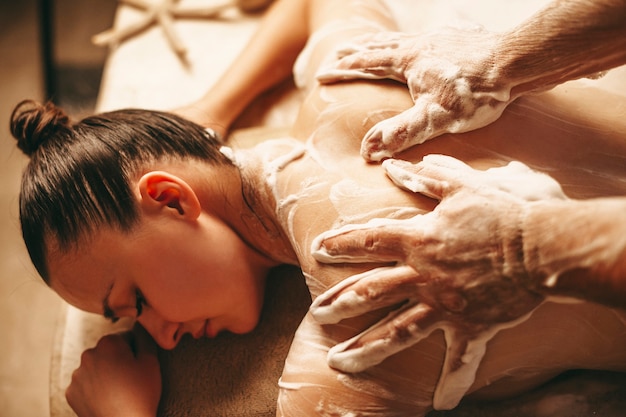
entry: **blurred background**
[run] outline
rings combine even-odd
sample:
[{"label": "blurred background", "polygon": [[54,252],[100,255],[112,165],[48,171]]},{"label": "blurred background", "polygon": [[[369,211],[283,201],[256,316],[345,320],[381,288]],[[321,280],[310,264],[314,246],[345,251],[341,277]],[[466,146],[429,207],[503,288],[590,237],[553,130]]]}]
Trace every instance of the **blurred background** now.
[{"label": "blurred background", "polygon": [[9,132],[9,120],[13,107],[21,100],[29,98],[41,101],[49,99],[62,106],[75,118],[93,112],[107,50],[91,44],[91,36],[110,27],[113,22],[117,1],[111,0],[0,0],[0,192],[0,307],[0,417],[49,416],[49,382],[50,358],[56,322],[61,310],[61,300],[43,284],[32,267],[22,242],[18,218],[18,196],[20,175],[28,160],[18,150]]}]

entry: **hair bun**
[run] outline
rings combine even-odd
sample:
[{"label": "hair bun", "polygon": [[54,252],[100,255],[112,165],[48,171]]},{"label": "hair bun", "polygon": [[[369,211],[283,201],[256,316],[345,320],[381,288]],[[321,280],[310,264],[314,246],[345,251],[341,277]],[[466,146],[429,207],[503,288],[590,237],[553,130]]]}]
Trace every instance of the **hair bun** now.
[{"label": "hair bun", "polygon": [[17,147],[29,156],[36,152],[39,147],[53,137],[68,132],[71,128],[71,122],[67,114],[61,109],[50,102],[43,104],[38,103],[32,100],[24,100],[16,106],[11,116],[11,133],[17,141]]}]

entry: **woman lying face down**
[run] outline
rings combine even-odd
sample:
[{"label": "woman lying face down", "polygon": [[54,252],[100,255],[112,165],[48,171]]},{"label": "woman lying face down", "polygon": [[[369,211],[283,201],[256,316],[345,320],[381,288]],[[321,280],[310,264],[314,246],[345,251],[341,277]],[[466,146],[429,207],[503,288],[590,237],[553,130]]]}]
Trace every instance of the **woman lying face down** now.
[{"label": "woman lying face down", "polygon": [[[34,151],[28,175],[24,177],[21,210],[24,237],[34,263],[48,284],[67,301],[81,309],[115,319],[128,316],[135,317],[165,349],[174,347],[184,333],[191,333],[194,337],[213,336],[224,329],[238,334],[251,331],[257,323],[262,302],[264,281],[268,268],[287,259],[264,251],[271,242],[271,251],[286,250],[271,241],[257,244],[264,237],[251,233],[259,221],[241,199],[241,179],[237,168],[220,152],[215,140],[202,129],[175,116],[137,111],[120,112],[90,118],[70,127],[64,115],[50,105],[42,107],[27,102],[17,109],[23,120],[28,119],[30,125],[15,125],[15,129],[34,129],[31,138],[38,138],[42,144],[19,142],[25,152]],[[245,223],[253,226],[245,235],[238,230]],[[50,130],[56,133],[56,137],[45,137]]]},{"label": "woman lying face down", "polygon": [[[56,158],[43,154],[61,143],[49,138],[32,157],[40,172],[32,178],[33,166],[26,172],[22,202],[24,235],[35,264],[54,290],[69,302],[85,310],[112,317],[135,316],[163,347],[172,348],[184,333],[208,337],[222,330],[245,333],[253,328],[259,316],[264,278],[271,265],[300,262],[313,297],[343,278],[364,270],[365,266],[336,267],[319,264],[310,256],[310,244],[318,233],[349,222],[361,223],[373,217],[403,218],[432,209],[433,201],[403,192],[389,182],[379,166],[361,163],[357,142],[335,146],[346,130],[330,136],[325,128],[314,132],[308,144],[292,139],[271,141],[251,150],[223,154],[202,129],[169,115],[150,112],[145,127],[157,141],[136,132],[143,116],[131,110],[132,125],[115,120],[121,131],[130,132],[125,140],[104,139],[108,144],[117,143],[110,157],[119,165],[125,156],[153,152],[152,147],[165,147],[169,153],[177,146],[157,133],[163,123],[172,138],[180,137],[185,147],[193,143],[215,149],[204,162],[195,155],[182,164],[179,155],[150,160],[141,168],[106,169],[106,164],[83,171],[69,170],[65,180],[51,185],[53,178],[62,179],[60,158],[71,156],[72,138],[66,136]],[[284,415],[312,415],[318,410],[376,410],[382,415],[418,415],[430,410],[447,344],[439,332],[366,372],[353,375],[337,373],[326,365],[327,350],[383,316],[377,312],[333,326],[321,326],[308,315],[295,337],[281,382],[280,406]],[[524,323],[500,333],[491,341],[469,392],[488,386],[486,398],[518,392],[543,382],[566,369],[581,368],[624,370],[626,337],[622,313],[590,303],[569,304],[546,303]],[[500,162],[508,146],[501,136],[528,119],[523,111],[463,141],[451,137],[429,143],[426,151],[438,148],[480,164]],[[597,168],[598,161],[582,164],[573,172],[552,171],[578,182],[583,190],[596,183],[597,193],[614,188],[619,176],[608,179],[588,177],[583,171]],[[359,102],[366,96],[378,97],[383,88],[400,101],[403,89],[387,86],[361,84]],[[552,155],[531,155],[538,162],[554,161],[555,169],[566,166],[573,155],[561,151],[562,159],[554,160]],[[551,146],[553,138],[571,133],[559,127],[535,139]],[[97,142],[109,135],[108,129],[94,134],[91,148],[99,151],[98,161],[107,147]],[[123,117],[123,112],[89,118],[82,124],[106,126],[105,118]],[[343,125],[352,130],[359,115],[358,109],[342,119]],[[83,131],[82,138],[74,143],[85,156],[89,135]],[[128,189],[115,185],[115,175],[129,176]],[[324,92],[338,98],[349,91],[345,86]],[[52,109],[36,108],[27,114],[43,118]],[[532,111],[542,122],[532,127],[534,134],[543,131],[542,111]],[[179,123],[186,127],[178,133],[170,125]],[[525,149],[509,151],[519,156],[532,150]],[[405,154],[406,159],[421,159],[420,155]],[[562,343],[564,338],[575,339],[575,343]],[[71,203],[83,207],[71,212]],[[43,206],[56,197],[56,205]],[[570,192],[576,192],[578,185],[570,185]],[[206,152],[194,147],[194,153]]]},{"label": "woman lying face down", "polygon": [[[229,152],[194,124],[168,114],[129,110],[94,116],[72,126],[55,108],[23,104],[13,116],[13,131],[21,148],[32,157],[23,181],[21,212],[24,238],[36,268],[56,292],[79,308],[111,317],[134,316],[164,348],[174,347],[184,333],[212,336],[220,331],[247,332],[258,322],[265,277],[270,267],[286,262],[301,266],[313,298],[344,278],[369,269],[372,265],[330,266],[317,263],[309,248],[317,234],[346,224],[366,222],[371,219],[403,219],[434,209],[434,200],[402,191],[390,182],[381,166],[363,163],[358,151],[363,134],[376,122],[411,106],[405,87],[385,82],[313,87],[312,75],[305,75],[310,88],[291,137],[265,143],[252,150]],[[497,334],[486,346],[486,354],[475,374],[460,376],[442,368],[448,345],[440,331],[367,371],[353,375],[336,372],[325,364],[329,348],[360,331],[386,314],[381,310],[331,326],[321,325],[307,315],[297,333],[280,382],[279,414],[288,416],[329,414],[422,415],[431,410],[436,389],[444,400],[439,406],[450,407],[465,391],[493,398],[534,387],[566,369],[579,368],[622,370],[626,369],[624,313],[588,303],[568,304],[542,303],[525,322]],[[414,163],[430,152],[452,155],[477,168],[500,166],[513,159],[544,169],[560,181],[570,197],[623,193],[624,172],[614,161],[626,152],[618,138],[626,131],[623,121],[609,117],[613,131],[599,129],[595,93],[582,92],[572,101],[589,103],[583,118],[565,95],[556,93],[522,101],[509,109],[497,123],[474,133],[443,137],[399,156]],[[311,42],[304,68],[314,71],[332,44],[389,23],[385,9],[373,2],[370,9],[345,10],[346,16],[331,8],[331,24],[319,27],[321,35]],[[579,149],[594,149],[601,158],[581,158]]]}]

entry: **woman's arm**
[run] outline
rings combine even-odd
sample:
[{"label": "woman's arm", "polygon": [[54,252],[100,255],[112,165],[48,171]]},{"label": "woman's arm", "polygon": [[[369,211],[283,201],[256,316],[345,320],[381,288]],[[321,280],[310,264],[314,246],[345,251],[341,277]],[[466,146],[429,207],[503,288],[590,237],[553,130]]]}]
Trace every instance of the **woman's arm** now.
[{"label": "woman's arm", "polygon": [[268,9],[261,22],[259,27],[247,45],[212,88],[196,102],[176,110],[177,113],[215,131],[224,136],[235,119],[258,95],[290,76],[296,58],[307,40],[309,31],[308,14],[309,0],[278,0]]},{"label": "woman's arm", "polygon": [[[292,75],[293,65],[309,38],[310,34],[333,21],[339,21],[344,26],[349,19],[357,15],[390,29],[396,28],[390,15],[380,15],[381,3],[376,7],[361,7],[358,13],[354,13],[355,6],[351,1],[307,0],[278,0],[266,13],[257,31],[241,53],[214,86],[197,101],[177,110],[176,112],[206,127],[210,127],[224,136],[236,118],[258,95]],[[315,46],[315,56],[305,64],[307,82],[313,80],[314,74],[322,59],[337,43],[341,39],[347,39],[350,32],[339,25],[337,36],[332,33],[324,33],[317,40],[326,46]]]}]

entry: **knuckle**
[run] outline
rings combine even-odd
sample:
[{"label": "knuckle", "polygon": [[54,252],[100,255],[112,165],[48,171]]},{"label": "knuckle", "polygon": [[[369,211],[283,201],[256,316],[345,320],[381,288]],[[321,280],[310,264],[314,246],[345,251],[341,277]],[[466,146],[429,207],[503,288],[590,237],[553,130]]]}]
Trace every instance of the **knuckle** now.
[{"label": "knuckle", "polygon": [[73,386],[74,387],[73,383],[69,385],[65,392],[65,397],[69,405],[72,406],[75,395]]},{"label": "knuckle", "polygon": [[364,234],[363,239],[363,244],[364,248],[368,251],[376,251],[378,242],[375,235],[370,231],[368,231]]},{"label": "knuckle", "polygon": [[80,359],[81,365],[82,365],[90,361],[92,356],[93,356],[94,350],[94,348],[90,349],[88,349],[82,352]]},{"label": "knuckle", "polygon": [[105,350],[110,348],[114,346],[115,345],[114,340],[114,338],[110,335],[106,336],[105,336],[100,339],[99,340],[96,345],[96,349],[101,350]]},{"label": "knuckle", "polygon": [[390,326],[390,334],[392,334],[394,339],[398,341],[406,341],[411,339],[414,337],[414,333],[411,330],[410,326],[403,322],[393,321]]}]

